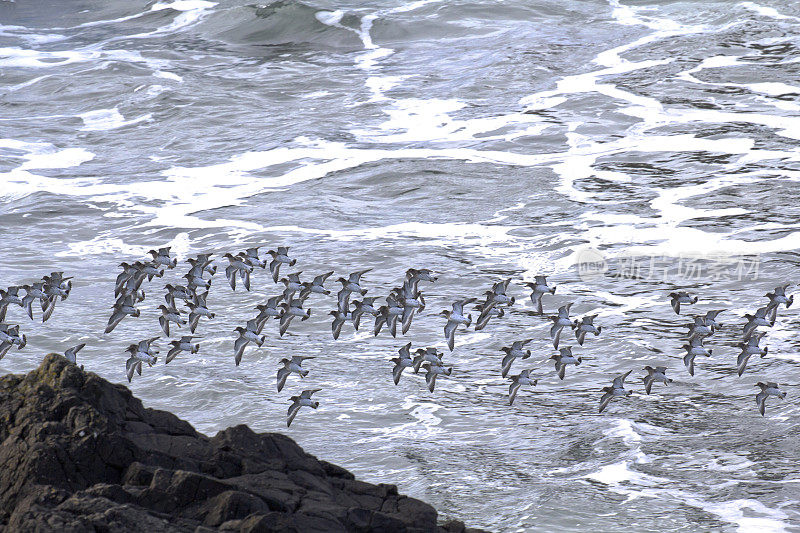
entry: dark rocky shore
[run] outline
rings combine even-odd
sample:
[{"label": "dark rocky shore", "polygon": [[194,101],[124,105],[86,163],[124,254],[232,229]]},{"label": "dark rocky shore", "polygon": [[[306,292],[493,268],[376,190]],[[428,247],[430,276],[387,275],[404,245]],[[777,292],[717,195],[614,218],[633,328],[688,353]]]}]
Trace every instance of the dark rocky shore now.
[{"label": "dark rocky shore", "polygon": [[6,375],[0,382],[0,531],[144,531],[151,532],[220,531],[286,531],[309,532],[360,531],[405,532],[457,532],[466,530],[460,521],[437,525],[437,511],[427,503],[398,494],[395,485],[374,485],[356,480],[349,471],[306,454],[290,437],[273,433],[256,434],[244,425],[229,428],[210,438],[195,431],[191,425],[170,413],[146,408],[129,390],[76,367],[59,355],[49,354],[38,368],[26,375]]}]

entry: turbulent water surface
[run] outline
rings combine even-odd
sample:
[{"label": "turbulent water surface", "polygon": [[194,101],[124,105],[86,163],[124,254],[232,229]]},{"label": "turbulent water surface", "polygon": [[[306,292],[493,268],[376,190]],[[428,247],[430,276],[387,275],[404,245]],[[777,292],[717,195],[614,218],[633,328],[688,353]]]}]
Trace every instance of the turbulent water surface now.
[{"label": "turbulent water surface", "polygon": [[[798,313],[784,308],[762,342],[770,352],[737,378],[735,364],[745,314],[766,303],[763,295],[777,284],[797,280],[800,242],[800,8],[796,2],[650,1],[341,1],[248,3],[241,0],[109,1],[0,0],[0,286],[25,283],[58,269],[76,277],[73,293],[44,325],[12,306],[6,321],[20,324],[30,343],[0,360],[1,372],[30,371],[45,353],[86,341],[79,363],[111,380],[124,383],[125,345],[159,333],[157,318],[165,282],[179,281],[186,264],[147,285],[140,319],[127,318],[111,335],[104,336],[119,261],[141,259],[150,248],[169,245],[182,261],[191,253],[289,245],[304,279],[331,269],[339,275],[372,266],[364,281],[370,295],[385,296],[410,267],[431,267],[440,277],[436,284],[421,283],[428,305],[404,338],[347,327],[334,343],[329,320],[335,297],[311,297],[312,319],[294,323],[282,339],[271,322],[263,348],[248,347],[240,367],[233,365],[233,328],[252,316],[254,306],[280,291],[265,271],[255,272],[252,292],[232,291],[218,272],[208,302],[218,318],[201,323],[201,353],[146,369],[130,386],[151,407],[170,409],[208,434],[240,422],[262,431],[284,431],[288,397],[305,388],[318,388],[319,410],[303,409],[287,432],[312,453],[347,467],[370,482],[396,482],[402,491],[433,503],[444,515],[493,530],[784,531],[800,529],[800,410]],[[450,377],[440,379],[432,395],[411,371],[393,385],[390,359],[404,343],[445,348],[440,311],[456,298],[482,295],[495,281],[510,277],[517,303],[482,331],[458,332]],[[544,299],[547,314],[569,301],[574,315],[596,314],[604,332],[579,348],[568,330],[562,340],[585,359],[560,382],[551,363],[550,320],[537,316],[522,281],[546,273],[559,289]],[[717,308],[724,327],[706,344],[714,350],[691,378],[681,362],[688,314]],[[500,376],[501,347],[529,336],[534,355],[514,369],[532,368],[540,383],[507,405],[508,382]],[[275,387],[276,361],[287,355],[316,355],[302,384],[294,375],[280,394]],[[599,389],[630,368],[632,396],[598,414]],[[645,365],[665,364],[674,383],[645,396],[640,378]],[[756,381],[777,381],[789,396],[769,399],[764,419],[755,406]],[[679,287],[701,295],[699,303],[675,315],[665,295]],[[589,276],[573,267],[582,256],[608,260]]]}]

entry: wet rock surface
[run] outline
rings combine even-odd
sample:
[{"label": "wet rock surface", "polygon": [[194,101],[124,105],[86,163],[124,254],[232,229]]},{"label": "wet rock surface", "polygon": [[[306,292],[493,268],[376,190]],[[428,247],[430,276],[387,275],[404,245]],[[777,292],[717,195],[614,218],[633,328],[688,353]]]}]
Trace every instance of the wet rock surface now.
[{"label": "wet rock surface", "polygon": [[417,532],[466,532],[460,521],[437,524],[437,510],[422,501],[400,495],[394,485],[359,482],[349,471],[306,454],[289,436],[273,433],[257,434],[244,425],[231,427],[209,438],[171,413],[146,408],[129,390],[76,367],[60,356],[50,353],[37,369],[24,376],[10,374],[0,379],[0,531],[146,531],[150,532],[221,531],[262,532],[279,531],[316,532],[355,531]]}]

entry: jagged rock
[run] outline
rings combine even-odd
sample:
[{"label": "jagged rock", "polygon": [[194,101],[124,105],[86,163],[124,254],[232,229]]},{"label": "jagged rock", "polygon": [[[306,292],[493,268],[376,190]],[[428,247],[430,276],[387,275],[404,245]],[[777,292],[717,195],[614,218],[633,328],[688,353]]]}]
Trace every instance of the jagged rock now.
[{"label": "jagged rock", "polygon": [[37,369],[24,376],[11,375],[0,378],[0,531],[97,531],[200,532],[204,531],[289,532],[379,531],[384,532],[467,532],[460,521],[437,526],[437,511],[425,502],[399,495],[394,485],[374,485],[356,480],[349,471],[306,454],[291,438],[278,434],[256,434],[244,425],[228,428],[210,439],[194,430],[190,424],[167,412],[144,408],[126,387],[110,383],[69,363],[65,358],[50,353]]}]

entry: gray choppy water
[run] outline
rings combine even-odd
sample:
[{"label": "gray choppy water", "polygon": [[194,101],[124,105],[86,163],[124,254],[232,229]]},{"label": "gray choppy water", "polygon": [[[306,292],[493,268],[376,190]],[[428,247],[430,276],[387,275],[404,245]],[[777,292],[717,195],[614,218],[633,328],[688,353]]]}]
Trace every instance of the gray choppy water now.
[{"label": "gray choppy water", "polygon": [[[371,295],[385,294],[410,266],[427,266],[441,275],[438,284],[423,287],[429,306],[407,335],[413,346],[444,345],[438,312],[456,298],[479,293],[502,277],[513,277],[520,304],[481,332],[460,333],[452,356],[453,374],[429,394],[422,379],[408,375],[395,388],[388,360],[407,339],[346,332],[334,343],[326,318],[335,301],[313,298],[314,316],[279,339],[272,323],[264,349],[249,348],[240,367],[232,365],[232,332],[275,287],[264,272],[257,272],[252,293],[231,292],[218,274],[208,305],[221,316],[202,325],[202,352],[146,371],[130,386],[149,406],[169,409],[209,433],[239,422],[264,431],[283,430],[287,398],[301,386],[292,379],[281,394],[275,392],[275,361],[287,354],[317,355],[305,384],[321,387],[319,411],[301,413],[288,433],[312,453],[347,467],[371,482],[397,482],[403,491],[435,504],[446,516],[496,530],[783,531],[800,529],[798,318],[794,308],[784,311],[765,339],[771,351],[737,379],[735,365],[739,327],[769,289],[797,274],[800,243],[800,101],[800,8],[788,2],[536,2],[295,2],[248,4],[239,0],[152,2],[0,1],[0,225],[6,245],[0,258],[0,286],[25,282],[57,269],[77,276],[73,295],[45,325],[29,322],[19,309],[8,311],[29,336],[29,346],[0,360],[2,373],[33,369],[43,353],[87,341],[80,359],[88,368],[114,381],[124,382],[124,346],[156,333],[161,281],[150,284],[140,320],[126,319],[111,337],[102,337],[118,263],[169,243],[182,259],[201,250],[234,251],[253,244],[290,245],[304,274],[374,268],[364,279]],[[573,315],[598,314],[605,331],[579,350],[586,360],[561,383],[550,366],[549,320],[535,316],[519,281],[548,272],[559,293],[545,300],[548,311],[574,300]],[[725,328],[707,343],[715,349],[692,379],[682,365],[680,326],[688,319],[673,314],[664,296],[678,286],[700,294],[700,311],[723,307]],[[676,382],[648,397],[635,382],[636,395],[597,415],[598,390],[616,373],[663,363]],[[499,376],[500,347],[530,335],[539,385],[507,406],[507,383]],[[573,266],[585,248],[600,250],[612,266],[604,276],[585,279]],[[655,258],[673,269],[665,275],[618,276],[627,256]],[[777,380],[790,396],[769,402],[765,419],[755,409],[753,384]],[[720,258],[733,258],[731,267],[691,277],[676,266],[698,256],[719,266]],[[758,281],[740,280],[734,272],[746,260],[758,265]]]}]

